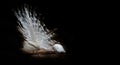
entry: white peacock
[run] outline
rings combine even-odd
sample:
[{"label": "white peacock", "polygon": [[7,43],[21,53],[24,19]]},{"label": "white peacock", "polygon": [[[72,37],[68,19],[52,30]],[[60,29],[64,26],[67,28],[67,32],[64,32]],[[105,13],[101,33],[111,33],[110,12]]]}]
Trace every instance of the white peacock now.
[{"label": "white peacock", "polygon": [[62,45],[58,42],[56,40],[50,39],[56,34],[52,32],[50,32],[46,27],[44,23],[39,20],[36,13],[34,11],[34,14],[31,13],[27,7],[25,7],[21,10],[17,10],[19,11],[15,12],[15,14],[18,20],[18,29],[22,34],[24,38],[25,39],[23,43],[23,48],[21,49],[27,53],[32,54],[35,56],[46,56],[48,53],[48,55],[51,54],[57,54],[64,53],[66,52]]}]

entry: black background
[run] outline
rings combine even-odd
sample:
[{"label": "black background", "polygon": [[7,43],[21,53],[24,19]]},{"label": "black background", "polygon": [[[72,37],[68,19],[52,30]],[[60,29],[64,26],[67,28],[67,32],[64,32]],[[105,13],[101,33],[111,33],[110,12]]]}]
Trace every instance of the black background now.
[{"label": "black background", "polygon": [[[2,0],[0,7],[0,34],[1,38],[0,47],[0,60],[8,62],[10,61],[10,63],[22,63],[22,64],[26,63],[30,63],[37,64],[35,63],[42,64],[40,63],[49,64],[58,64],[63,63],[61,64],[68,63],[73,63],[73,60],[76,60],[72,58],[77,57],[73,55],[80,55],[77,53],[73,53],[76,51],[81,52],[81,51],[80,47],[76,45],[80,44],[80,39],[81,39],[78,33],[80,34],[79,31],[83,28],[79,28],[79,27],[81,24],[79,26],[78,22],[81,23],[81,21],[77,21],[75,20],[77,17],[77,9],[80,9],[81,7],[76,9],[76,6],[70,3],[66,2],[52,2],[34,1],[30,0],[26,1],[18,0],[15,1],[7,1],[3,2]],[[59,29],[55,31],[58,35],[59,42],[60,40],[65,46],[67,53],[64,59],[36,59],[32,58],[27,55],[23,54],[19,49],[21,46],[21,39],[19,35],[19,32],[17,32],[17,27],[16,29],[17,23],[17,19],[14,14],[14,11],[23,6],[25,4],[27,4],[33,7],[33,9],[36,8],[35,11],[43,15],[39,17],[44,21],[44,22],[48,28],[52,29],[56,28]],[[79,42],[76,42],[76,40],[79,40]],[[74,49],[78,47],[79,47],[78,49]],[[81,19],[81,17],[78,18]],[[80,16],[79,14],[78,16]]]},{"label": "black background", "polygon": [[[58,1],[59,2],[51,1],[44,1],[26,0],[18,0],[14,1],[10,1],[0,2],[0,36],[1,40],[0,45],[0,60],[8,62],[10,61],[10,63],[19,63],[23,64],[26,63],[31,64],[31,63],[35,64],[39,63],[37,64],[74,64],[78,61],[80,63],[87,63],[93,59],[91,57],[96,54],[93,54],[93,49],[92,47],[96,41],[93,42],[93,40],[97,40],[97,34],[96,33],[100,31],[97,31],[99,24],[100,19],[96,16],[102,13],[100,11],[99,13],[97,7],[92,7],[96,5],[89,4],[91,3],[87,4],[86,5],[86,1],[84,4],[81,2],[72,2]],[[17,31],[16,27],[17,23],[17,19],[14,14],[14,11],[18,8],[24,5],[25,4],[27,4],[33,7],[33,9],[36,8],[35,11],[43,15],[39,17],[44,21],[44,22],[48,28],[52,29],[56,28],[59,30],[55,31],[58,35],[58,38],[65,46],[67,53],[64,59],[37,59],[31,58],[27,55],[23,54],[19,49],[21,46],[21,39],[18,32]],[[96,34],[94,37],[93,34]],[[93,21],[98,21],[96,22]],[[92,31],[95,30],[94,32]],[[96,39],[94,39],[95,37]],[[94,62],[93,60],[92,62]],[[91,43],[93,44],[90,44]]]}]

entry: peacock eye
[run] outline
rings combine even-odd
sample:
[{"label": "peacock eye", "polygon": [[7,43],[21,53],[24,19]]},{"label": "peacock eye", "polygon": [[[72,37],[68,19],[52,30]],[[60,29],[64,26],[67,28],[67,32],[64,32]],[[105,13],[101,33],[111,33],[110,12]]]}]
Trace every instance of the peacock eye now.
[{"label": "peacock eye", "polygon": [[18,22],[19,24],[18,29],[23,35],[23,36],[25,39],[23,43],[24,43],[22,50],[26,53],[27,53],[33,56],[34,57],[56,57],[61,55],[62,52],[62,54],[64,53],[65,55],[65,51],[66,52],[64,48],[60,43],[55,40],[51,39],[54,37],[55,33],[51,32],[49,31],[51,30],[48,30],[44,23],[40,21],[38,17],[36,17],[37,15],[37,13],[33,12],[35,13],[28,11],[31,10],[27,7],[23,7],[23,9],[19,10],[17,10],[19,11],[14,13],[16,13],[16,17],[17,17],[19,21]]}]

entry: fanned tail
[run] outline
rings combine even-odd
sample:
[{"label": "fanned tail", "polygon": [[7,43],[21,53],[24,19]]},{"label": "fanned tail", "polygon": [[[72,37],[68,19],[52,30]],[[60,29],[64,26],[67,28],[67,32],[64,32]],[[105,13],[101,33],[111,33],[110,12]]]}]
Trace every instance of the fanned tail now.
[{"label": "fanned tail", "polygon": [[50,51],[54,49],[57,49],[55,50],[61,52],[65,52],[65,51],[62,46],[63,45],[57,44],[59,45],[54,45],[58,42],[56,41],[51,39],[54,35],[56,33],[51,32],[46,28],[44,27],[46,27],[45,24],[43,24],[37,17],[37,13],[36,15],[35,11],[33,15],[32,12],[29,11],[28,8],[25,7],[23,10],[18,10],[18,12],[15,12],[15,14],[19,21],[18,20],[19,27],[18,25],[18,30],[22,33],[24,38],[25,38],[26,42],[25,40],[25,45],[24,47],[29,50],[33,49],[33,48],[37,49],[41,49],[42,48],[46,50]]}]

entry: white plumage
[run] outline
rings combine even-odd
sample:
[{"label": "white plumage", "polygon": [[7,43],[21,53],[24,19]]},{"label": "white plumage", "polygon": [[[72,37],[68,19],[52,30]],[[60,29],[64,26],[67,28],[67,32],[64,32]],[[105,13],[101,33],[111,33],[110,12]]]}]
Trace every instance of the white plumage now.
[{"label": "white plumage", "polygon": [[49,31],[45,26],[45,24],[43,24],[37,17],[37,13],[36,15],[35,11],[33,15],[32,12],[30,12],[26,7],[22,10],[18,10],[18,12],[15,12],[15,14],[19,21],[18,22],[19,24],[18,29],[23,35],[25,39],[23,47],[24,50],[29,52],[30,51],[38,50],[41,49],[45,49],[47,51],[63,52],[65,52],[65,51],[62,45],[61,44],[57,44],[56,45],[57,41],[50,39],[53,37],[55,33]]},{"label": "white plumage", "polygon": [[61,44],[55,44],[53,47],[55,50],[56,51],[60,53],[65,52],[65,51]]}]

